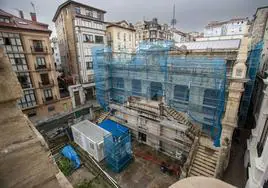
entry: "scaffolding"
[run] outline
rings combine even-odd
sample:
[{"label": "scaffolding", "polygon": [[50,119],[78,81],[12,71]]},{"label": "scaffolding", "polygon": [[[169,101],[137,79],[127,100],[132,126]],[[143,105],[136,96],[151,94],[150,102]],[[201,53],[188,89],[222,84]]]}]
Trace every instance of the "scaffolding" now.
[{"label": "scaffolding", "polygon": [[239,122],[239,126],[244,126],[247,120],[248,116],[249,107],[251,102],[251,98],[254,87],[255,81],[259,67],[261,54],[263,46],[263,41],[261,41],[255,45],[253,49],[251,49],[250,53],[247,60],[248,67],[247,72],[247,77],[249,80],[245,85],[245,90],[241,101],[240,110]]},{"label": "scaffolding", "polygon": [[111,170],[115,172],[119,172],[125,168],[129,163],[132,159],[131,139],[128,128],[125,127],[111,120],[105,120],[104,122],[100,124],[100,128],[101,127],[110,132],[111,132],[111,134],[104,137],[104,148],[105,160],[107,165]]},{"label": "scaffolding", "polygon": [[109,103],[114,102],[122,104],[126,102],[129,96],[135,96],[142,97],[148,100],[164,100],[165,104],[177,110],[188,113],[189,117],[203,128],[203,131],[210,135],[214,140],[214,146],[220,146],[221,124],[221,119],[224,111],[226,78],[226,64],[223,58],[216,57],[210,58],[206,56],[195,56],[194,54],[178,53],[171,52],[171,48],[175,45],[169,41],[157,41],[159,42],[148,43],[148,42],[140,44],[135,54],[119,53],[114,53],[109,49],[94,49],[93,65],[96,83],[96,94],[98,102],[107,110],[109,109]]}]

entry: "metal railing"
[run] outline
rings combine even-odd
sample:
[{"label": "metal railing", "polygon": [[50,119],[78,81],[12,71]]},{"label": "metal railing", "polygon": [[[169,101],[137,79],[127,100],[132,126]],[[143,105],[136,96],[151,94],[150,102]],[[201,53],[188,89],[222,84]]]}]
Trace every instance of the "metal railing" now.
[{"label": "metal railing", "polygon": [[31,47],[31,52],[34,53],[47,53],[48,52],[48,48],[43,46],[31,46],[30,49]]},{"label": "metal railing", "polygon": [[51,70],[51,64],[39,65],[35,64],[35,69],[38,70]]},{"label": "metal railing", "polygon": [[55,85],[53,84],[55,84],[53,79],[49,80],[47,82],[43,82],[42,81],[40,82],[39,80],[39,86],[40,88],[45,87],[50,87]]}]

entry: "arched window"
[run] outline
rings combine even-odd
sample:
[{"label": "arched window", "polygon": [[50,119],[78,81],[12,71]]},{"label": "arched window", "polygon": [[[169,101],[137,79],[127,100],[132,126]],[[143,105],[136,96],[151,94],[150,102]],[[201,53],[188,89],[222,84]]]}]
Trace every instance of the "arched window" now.
[{"label": "arched window", "polygon": [[174,88],[174,99],[186,101],[189,101],[189,91],[188,86],[182,85],[176,85]]},{"label": "arched window", "polygon": [[206,89],[204,93],[203,106],[203,111],[205,114],[214,115],[216,113],[217,107],[219,100],[219,91],[214,89]]},{"label": "arched window", "polygon": [[158,101],[163,94],[162,84],[159,82],[151,82],[150,93],[151,95],[151,99],[154,100]]},{"label": "arched window", "polygon": [[132,81],[132,94],[137,96],[141,96],[141,80],[137,80],[135,79],[133,80]]}]

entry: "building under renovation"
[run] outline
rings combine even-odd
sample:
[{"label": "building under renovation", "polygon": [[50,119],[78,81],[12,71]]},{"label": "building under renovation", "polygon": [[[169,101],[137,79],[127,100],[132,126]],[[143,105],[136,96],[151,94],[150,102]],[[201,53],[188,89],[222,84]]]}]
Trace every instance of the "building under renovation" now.
[{"label": "building under renovation", "polygon": [[140,43],[136,53],[131,56],[121,53],[114,54],[108,49],[95,49],[94,66],[97,99],[101,106],[111,113],[110,119],[122,124],[129,128],[132,134],[138,141],[146,144],[180,161],[183,166],[181,177],[201,175],[206,176],[221,177],[228,164],[230,147],[233,131],[237,124],[238,111],[242,94],[244,90],[244,85],[246,81],[247,69],[246,65],[248,40],[246,36],[242,39],[215,41],[192,42],[175,44],[168,42],[161,41],[150,43]]}]

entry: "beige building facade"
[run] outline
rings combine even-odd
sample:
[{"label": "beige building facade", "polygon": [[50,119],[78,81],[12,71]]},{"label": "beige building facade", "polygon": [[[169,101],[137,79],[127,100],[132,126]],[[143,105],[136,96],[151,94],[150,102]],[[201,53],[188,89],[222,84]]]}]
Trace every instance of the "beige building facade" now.
[{"label": "beige building facade", "polygon": [[24,113],[31,117],[38,119],[53,115],[57,113],[71,110],[71,102],[69,97],[61,98],[58,86],[57,78],[49,39],[51,32],[48,28],[48,25],[14,16],[1,10],[0,15],[1,17],[6,19],[6,21],[0,23],[0,45],[3,46],[12,66],[13,70],[16,74],[19,81],[23,89],[23,97],[18,102],[18,104]]},{"label": "beige building facade", "polygon": [[72,0],[68,0],[60,5],[55,13],[53,20],[55,24],[59,46],[59,52],[61,57],[62,67],[65,74],[73,77],[73,85],[69,89],[70,94],[72,101],[73,108],[76,108],[77,106],[84,105],[87,101],[94,100],[95,96],[95,86],[93,66],[93,55],[92,48],[102,46],[106,43],[105,32],[106,28],[106,24],[104,21],[104,15],[106,11],[84,4]]},{"label": "beige building facade", "polygon": [[131,23],[126,22],[128,21],[123,20],[123,21],[108,24],[106,32],[107,34],[107,43],[110,48],[114,51],[112,52],[120,52],[131,53],[135,51],[135,30]]}]

